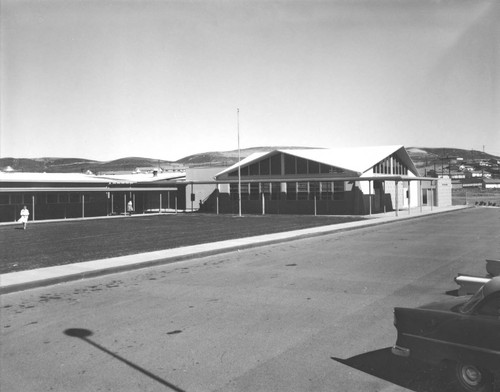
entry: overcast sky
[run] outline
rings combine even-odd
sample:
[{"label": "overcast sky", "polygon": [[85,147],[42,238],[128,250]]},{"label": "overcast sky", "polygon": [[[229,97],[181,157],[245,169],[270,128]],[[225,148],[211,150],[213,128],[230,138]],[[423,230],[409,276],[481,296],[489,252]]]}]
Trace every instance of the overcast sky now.
[{"label": "overcast sky", "polygon": [[500,2],[493,0],[407,0],[239,1],[1,0],[0,157],[75,157],[105,160],[134,156],[173,160],[199,152],[232,150],[237,148],[237,107],[239,111],[240,148],[260,146],[301,146],[334,147],[396,144],[427,147],[452,147],[481,150],[500,156]]}]

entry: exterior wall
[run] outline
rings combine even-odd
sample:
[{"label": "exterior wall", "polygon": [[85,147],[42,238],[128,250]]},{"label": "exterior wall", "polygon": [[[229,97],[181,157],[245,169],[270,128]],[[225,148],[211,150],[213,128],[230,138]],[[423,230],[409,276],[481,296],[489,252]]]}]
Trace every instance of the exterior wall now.
[{"label": "exterior wall", "polygon": [[439,178],[437,182],[436,191],[436,206],[443,207],[452,206],[452,180],[449,178]]},{"label": "exterior wall", "polygon": [[[217,189],[217,185],[209,184],[195,184],[192,186],[187,186],[185,193],[186,193],[185,197],[188,202],[186,208],[189,210],[199,210],[201,206],[212,194]],[[211,166],[211,167],[188,168],[186,171],[186,182],[195,181],[213,181],[216,174],[225,169],[226,167]]]}]

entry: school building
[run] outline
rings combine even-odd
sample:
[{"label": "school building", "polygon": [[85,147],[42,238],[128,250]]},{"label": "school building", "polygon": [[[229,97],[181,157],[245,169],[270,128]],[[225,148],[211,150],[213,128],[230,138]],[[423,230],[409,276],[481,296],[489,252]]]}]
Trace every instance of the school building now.
[{"label": "school building", "polygon": [[275,214],[361,215],[365,215],[428,206],[451,206],[451,183],[450,179],[421,177],[416,167],[403,146],[389,146],[325,149],[278,149],[267,152],[254,153],[236,164],[219,172],[214,177],[217,187],[199,206],[202,211],[222,213]]}]

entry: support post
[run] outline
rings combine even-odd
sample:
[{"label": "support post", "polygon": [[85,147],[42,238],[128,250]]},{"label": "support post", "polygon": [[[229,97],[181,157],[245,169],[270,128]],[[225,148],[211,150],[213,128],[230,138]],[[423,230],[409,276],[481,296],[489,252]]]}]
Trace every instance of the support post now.
[{"label": "support post", "polygon": [[398,206],[399,196],[398,181],[395,181],[395,216],[398,216],[398,212],[399,204]]},{"label": "support post", "polygon": [[412,214],[411,213],[411,207],[412,195],[411,186],[411,182],[412,181],[408,180],[408,215]]},{"label": "support post", "polygon": [[35,197],[36,196],[32,195],[32,221],[35,221]]},{"label": "support post", "polygon": [[370,180],[368,181],[369,185],[369,214],[371,217],[372,213],[372,181]]},{"label": "support post", "polygon": [[422,189],[422,182],[423,181],[419,180],[419,205],[420,213],[422,213],[423,194]]},{"label": "support post", "polygon": [[162,194],[160,191],[159,198],[159,214],[163,213],[162,212]]},{"label": "support post", "polygon": [[85,217],[85,196],[86,195],[82,194],[82,217]]},{"label": "support post", "polygon": [[265,215],[265,196],[264,192],[261,193],[262,201],[262,215]]}]

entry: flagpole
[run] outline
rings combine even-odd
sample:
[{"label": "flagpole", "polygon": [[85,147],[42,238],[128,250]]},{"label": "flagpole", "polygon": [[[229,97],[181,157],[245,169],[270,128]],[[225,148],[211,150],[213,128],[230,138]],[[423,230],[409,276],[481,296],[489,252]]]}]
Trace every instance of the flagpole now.
[{"label": "flagpole", "polygon": [[241,169],[240,162],[241,158],[240,149],[240,142],[239,121],[239,108],[237,108],[237,122],[238,142],[238,194],[239,214],[240,218],[242,215],[242,210],[241,212],[242,207],[241,202]]}]

